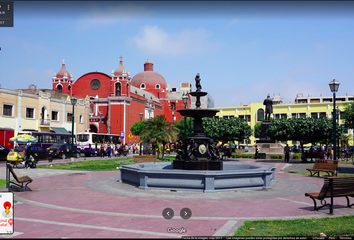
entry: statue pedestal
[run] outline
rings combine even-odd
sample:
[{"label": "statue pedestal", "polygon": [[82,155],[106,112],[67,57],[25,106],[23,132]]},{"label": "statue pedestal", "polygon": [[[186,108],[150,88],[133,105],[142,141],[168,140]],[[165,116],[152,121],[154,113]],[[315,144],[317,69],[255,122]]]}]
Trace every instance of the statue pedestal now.
[{"label": "statue pedestal", "polygon": [[173,163],[173,169],[193,170],[223,170],[223,161],[203,160],[190,161],[178,160],[174,160]]},{"label": "statue pedestal", "polygon": [[275,143],[275,140],[269,139],[271,138],[267,136],[266,131],[271,124],[272,123],[271,120],[264,120],[261,125],[261,135],[260,140],[258,140],[256,141],[257,145],[259,143]]}]

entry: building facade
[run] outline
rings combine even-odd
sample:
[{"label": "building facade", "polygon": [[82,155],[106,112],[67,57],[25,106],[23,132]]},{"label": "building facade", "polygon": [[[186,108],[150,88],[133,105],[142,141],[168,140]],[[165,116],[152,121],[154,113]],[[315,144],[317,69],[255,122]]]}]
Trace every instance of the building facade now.
[{"label": "building facade", "polygon": [[[0,88],[0,113],[1,111],[0,120],[0,143],[11,148],[13,147],[13,143],[9,142],[9,138],[15,136],[22,131],[29,131],[48,132],[58,130],[62,130],[67,132],[71,132],[72,126],[72,107],[69,95],[65,94],[59,94],[51,90],[38,90],[34,85],[30,85],[28,89],[12,90]],[[84,131],[89,127],[89,99],[78,99],[77,103],[75,106],[74,133]]]},{"label": "building facade", "polygon": [[[333,104],[331,97],[318,97],[315,99],[322,99],[317,101],[313,101],[314,98],[310,97],[303,97],[298,95],[294,103],[290,103],[286,104],[281,102],[280,96],[274,96],[273,99],[274,104],[272,118],[276,119],[285,118],[297,118],[301,117],[322,118],[332,118]],[[255,137],[254,126],[256,123],[260,123],[265,116],[265,107],[261,101],[256,103],[251,103],[247,105],[233,107],[213,108],[220,111],[216,114],[216,118],[236,118],[234,117],[244,118],[251,127],[253,131],[252,137],[239,144],[245,144],[254,145],[257,139]],[[336,96],[336,105],[339,110],[338,122],[342,125],[343,121],[341,119],[346,103],[353,103],[353,97],[343,96]],[[345,132],[349,137],[349,144],[354,146],[353,139],[353,129],[346,129]],[[294,143],[288,141],[289,145],[297,144],[299,143]]]},{"label": "building facade", "polygon": [[129,143],[137,141],[137,137],[131,135],[130,127],[136,122],[151,118],[157,115],[165,115],[167,121],[178,121],[183,117],[176,111],[185,107],[182,98],[183,94],[187,94],[188,99],[187,108],[190,108],[190,98],[188,93],[192,90],[190,83],[182,84],[188,86],[182,91],[178,91],[167,84],[163,76],[154,70],[153,63],[148,59],[144,64],[143,72],[137,73],[133,78],[125,69],[121,55],[119,64],[116,70],[112,70],[110,75],[100,72],[92,72],[84,74],[75,81],[66,68],[65,61],[63,61],[60,71],[54,75],[52,79],[53,91],[64,93],[80,98],[88,98],[90,101],[89,122],[89,131],[93,132],[102,133],[119,134],[124,136],[122,143]]}]

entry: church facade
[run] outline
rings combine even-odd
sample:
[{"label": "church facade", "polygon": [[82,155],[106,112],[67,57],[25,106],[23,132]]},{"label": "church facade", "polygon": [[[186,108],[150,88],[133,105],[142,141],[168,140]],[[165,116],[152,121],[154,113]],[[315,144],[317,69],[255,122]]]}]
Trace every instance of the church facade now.
[{"label": "church facade", "polygon": [[88,97],[90,100],[89,123],[89,127],[86,131],[101,133],[120,134],[124,134],[123,143],[128,143],[136,141],[136,138],[127,138],[131,134],[130,127],[136,122],[151,118],[157,115],[165,115],[167,121],[178,121],[183,117],[176,111],[185,107],[182,98],[183,94],[187,94],[188,99],[187,108],[191,105],[189,93],[192,90],[191,83],[181,83],[181,91],[177,91],[176,88],[171,88],[162,75],[154,71],[152,62],[148,59],[144,64],[144,71],[138,73],[133,77],[125,70],[121,55],[119,64],[116,70],[112,71],[110,75],[100,72],[90,72],[83,75],[75,81],[66,68],[64,59],[60,70],[52,79],[52,84],[53,90],[79,98],[84,98]]}]

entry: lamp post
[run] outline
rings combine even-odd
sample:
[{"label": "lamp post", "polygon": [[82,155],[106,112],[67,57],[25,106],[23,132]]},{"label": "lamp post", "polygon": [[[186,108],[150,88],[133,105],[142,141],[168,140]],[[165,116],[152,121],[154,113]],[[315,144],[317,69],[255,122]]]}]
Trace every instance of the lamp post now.
[{"label": "lamp post", "polygon": [[[143,113],[141,112],[139,113],[140,119],[140,121],[142,121],[143,115]],[[142,145],[140,142],[140,151],[139,155],[142,155]]]},{"label": "lamp post", "polygon": [[[185,110],[188,102],[188,98],[186,93],[184,93],[182,97],[182,98],[184,105]],[[184,116],[184,139],[186,139],[186,124],[187,126],[186,120],[186,116]]]},{"label": "lamp post", "polygon": [[77,101],[77,98],[73,96],[71,98],[71,103],[73,107],[72,110],[72,134],[71,149],[71,159],[69,160],[73,161],[74,160],[73,151],[74,145],[73,147],[74,137],[74,107]]},{"label": "lamp post", "polygon": [[[339,127],[340,125],[340,118],[339,120],[340,111],[339,106],[337,106],[336,111],[336,119],[338,122]],[[338,149],[337,156],[338,160],[340,157],[340,153],[341,151],[339,145],[340,147],[340,140],[338,137],[337,142]]]},{"label": "lamp post", "polygon": [[334,160],[336,160],[336,93],[338,90],[340,83],[333,79],[329,84],[330,89],[333,94],[333,137],[334,155]]}]

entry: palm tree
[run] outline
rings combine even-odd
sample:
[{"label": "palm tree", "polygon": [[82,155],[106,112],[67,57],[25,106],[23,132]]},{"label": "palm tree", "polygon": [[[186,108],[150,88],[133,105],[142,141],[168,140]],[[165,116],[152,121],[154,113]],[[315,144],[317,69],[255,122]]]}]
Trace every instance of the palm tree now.
[{"label": "palm tree", "polygon": [[[174,122],[167,122],[165,118],[165,115],[159,115],[154,118],[151,118],[145,121],[143,128],[140,135],[142,141],[151,143],[152,145],[152,150],[155,156],[157,146],[161,143],[164,147],[168,142],[172,141],[176,141],[177,133],[176,123]],[[159,156],[159,150],[158,152],[158,158]],[[165,151],[162,151],[162,155],[163,153]],[[163,159],[163,154],[162,157]]]}]

